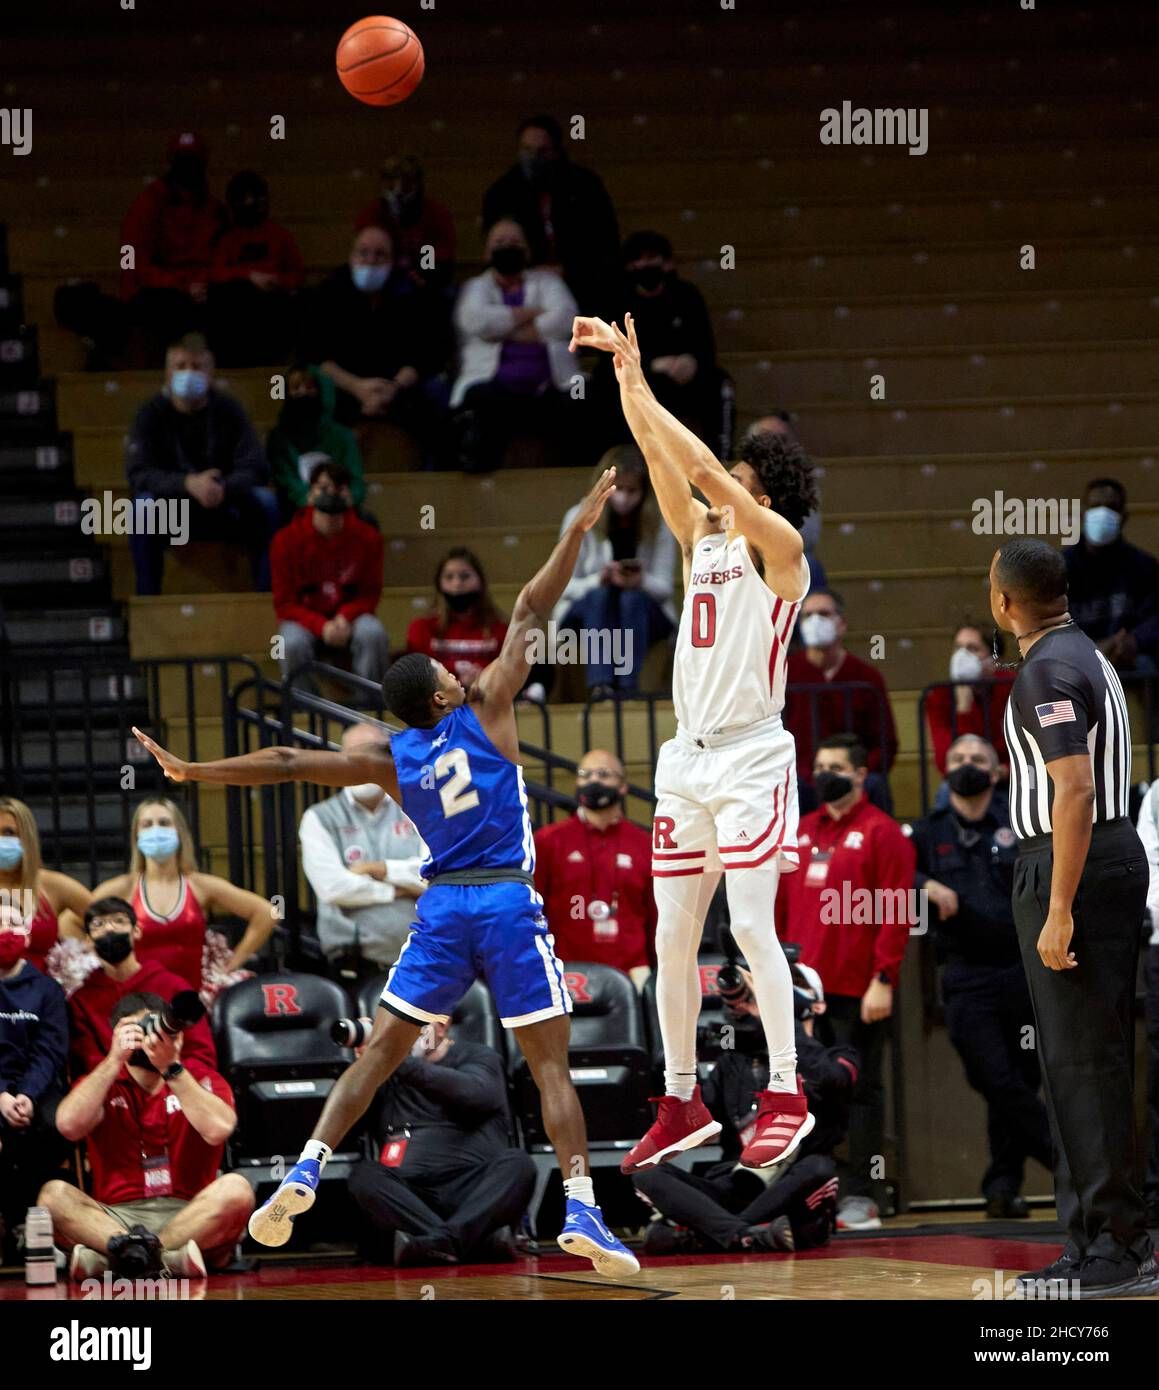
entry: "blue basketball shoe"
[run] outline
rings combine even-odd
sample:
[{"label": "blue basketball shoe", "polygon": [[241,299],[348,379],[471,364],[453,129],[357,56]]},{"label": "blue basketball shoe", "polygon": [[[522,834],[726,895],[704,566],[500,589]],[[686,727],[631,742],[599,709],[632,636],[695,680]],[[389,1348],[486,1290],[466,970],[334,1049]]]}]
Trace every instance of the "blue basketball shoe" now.
[{"label": "blue basketball shoe", "polygon": [[270,1247],[281,1247],[291,1238],[293,1218],[309,1209],[314,1203],[320,1176],[320,1166],[317,1159],[300,1160],[287,1174],[278,1188],[265,1203],[251,1214],[248,1225],[249,1234],[260,1244]]},{"label": "blue basketball shoe", "polygon": [[566,1205],[566,1219],[557,1243],[565,1252],[590,1259],[597,1273],[609,1278],[633,1275],[639,1272],[640,1266],[636,1258],[607,1228],[599,1208],[587,1205],[577,1199],[569,1198]]}]

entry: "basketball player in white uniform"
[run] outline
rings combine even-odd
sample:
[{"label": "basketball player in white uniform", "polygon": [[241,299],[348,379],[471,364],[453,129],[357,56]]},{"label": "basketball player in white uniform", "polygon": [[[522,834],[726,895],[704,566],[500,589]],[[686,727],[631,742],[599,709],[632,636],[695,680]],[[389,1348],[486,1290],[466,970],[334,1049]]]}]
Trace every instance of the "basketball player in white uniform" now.
[{"label": "basketball player in white uniform", "polygon": [[[798,445],[777,436],[759,435],[745,447],[740,461],[727,470],[702,442],[656,401],[642,370],[634,326],[628,315],[624,332],[597,319],[576,318],[572,344],[613,352],[625,417],[646,460],[662,514],[683,549],[685,594],[672,681],[678,733],[661,750],[656,768],[653,873],[657,910],[657,1002],[665,1055],[665,1091],[655,1123],[622,1164],[624,1173],[655,1165],[708,1140],[721,1130],[701,1101],[696,1073],[696,1031],[700,1000],[697,954],[707,907],[724,872],[732,933],[751,970],[769,1051],[770,1087],[759,1096],[754,1130],[740,1160],[746,1167],[766,1168],[788,1157],[814,1126],[796,1068],[791,974],[773,924],[779,874],[797,869],[797,792],[794,739],[782,726],[788,643],[810,580],[799,527],[817,502],[811,464]],[[707,508],[691,494],[693,484],[710,500]]]}]

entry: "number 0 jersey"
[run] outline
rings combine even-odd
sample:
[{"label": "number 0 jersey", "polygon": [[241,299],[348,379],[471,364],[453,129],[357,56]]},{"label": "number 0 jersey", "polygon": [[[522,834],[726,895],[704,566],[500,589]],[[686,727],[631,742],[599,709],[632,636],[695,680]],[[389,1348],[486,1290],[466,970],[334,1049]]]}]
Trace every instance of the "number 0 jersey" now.
[{"label": "number 0 jersey", "polygon": [[420,872],[427,880],[441,873],[471,869],[521,869],[532,873],[535,863],[533,834],[521,768],[502,754],[488,738],[470,704],[458,707],[431,729],[412,727],[392,736],[390,741],[405,812],[415,824],[430,853]]},{"label": "number 0 jersey", "polygon": [[[674,666],[673,695],[678,725],[691,734],[706,734],[747,726],[781,713],[784,707],[788,645],[803,599],[790,602],[773,593],[758,573],[743,535],[729,541],[723,532],[702,537],[694,546],[678,635]],[[807,562],[802,558],[803,578],[807,584]]]}]

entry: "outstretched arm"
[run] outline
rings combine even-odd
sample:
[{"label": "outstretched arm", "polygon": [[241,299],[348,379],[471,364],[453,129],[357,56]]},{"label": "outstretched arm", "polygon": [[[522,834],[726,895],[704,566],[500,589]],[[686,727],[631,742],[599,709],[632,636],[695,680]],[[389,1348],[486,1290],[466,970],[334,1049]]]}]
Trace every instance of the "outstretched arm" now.
[{"label": "outstretched arm", "polygon": [[151,738],[134,727],[133,734],[154,757],[169,780],[202,782],[236,786],[260,786],[294,782],[305,782],[332,787],[352,786],[370,782],[378,783],[395,802],[402,800],[397,777],[384,732],[382,748],[371,747],[351,752],[304,749],[285,746],[274,746],[234,757],[203,763],[189,763],[164,750]]},{"label": "outstretched arm", "polygon": [[497,705],[510,703],[526,681],[530,667],[528,635],[549,617],[572,576],[584,536],[594,526],[615,486],[615,471],[606,469],[580,507],[543,566],[523,588],[516,600],[502,650],[496,659],[485,668],[475,683],[476,694],[486,703]]}]

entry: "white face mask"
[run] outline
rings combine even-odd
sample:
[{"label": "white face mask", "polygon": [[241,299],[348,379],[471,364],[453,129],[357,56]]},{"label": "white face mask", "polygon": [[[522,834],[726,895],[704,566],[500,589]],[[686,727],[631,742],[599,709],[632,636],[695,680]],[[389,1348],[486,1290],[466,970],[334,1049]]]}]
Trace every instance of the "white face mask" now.
[{"label": "white face mask", "polygon": [[385,798],[385,793],[379,785],[374,783],[354,785],[348,789],[353,797],[360,802],[375,806]]},{"label": "white face mask", "polygon": [[837,640],[838,633],[836,620],[827,614],[809,614],[800,621],[800,632],[802,640],[807,647],[819,648],[828,646]]},{"label": "white face mask", "polygon": [[965,682],[978,680],[982,675],[983,669],[981,660],[975,653],[965,648],[957,647],[952,654],[949,667],[950,679]]}]

